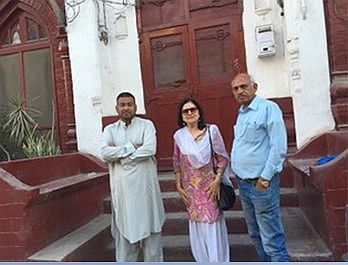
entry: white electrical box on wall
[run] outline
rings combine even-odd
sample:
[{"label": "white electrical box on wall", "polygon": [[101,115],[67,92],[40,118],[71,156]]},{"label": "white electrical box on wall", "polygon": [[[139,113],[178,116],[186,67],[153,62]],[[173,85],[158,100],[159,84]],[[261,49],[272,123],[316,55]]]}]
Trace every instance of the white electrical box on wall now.
[{"label": "white electrical box on wall", "polygon": [[273,25],[262,25],[264,26],[260,26],[256,27],[256,36],[258,48],[258,57],[260,58],[265,57],[274,56],[276,51],[275,48],[274,32]]}]

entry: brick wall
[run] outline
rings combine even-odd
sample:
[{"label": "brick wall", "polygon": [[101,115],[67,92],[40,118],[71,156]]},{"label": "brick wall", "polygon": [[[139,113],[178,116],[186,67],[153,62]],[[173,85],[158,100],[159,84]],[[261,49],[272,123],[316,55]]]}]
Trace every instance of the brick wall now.
[{"label": "brick wall", "polygon": [[103,212],[103,202],[105,197],[109,195],[110,190],[109,186],[107,168],[104,163],[92,157],[76,153],[59,156],[19,160],[2,163],[0,169],[0,261],[24,261],[29,256],[45,247],[54,241],[88,222]]},{"label": "brick wall", "polygon": [[[348,171],[347,167],[348,161],[348,131],[337,132],[337,130],[318,136],[309,143],[301,148],[298,153],[294,154],[289,160],[294,173],[294,182],[297,192],[299,200],[299,204],[309,221],[325,242],[332,252],[336,261],[340,261],[342,256],[347,250],[347,242],[345,236],[346,225],[345,222],[345,208],[348,203]],[[325,164],[321,165],[315,165],[315,161],[329,154],[333,154],[337,155],[336,159]]]}]

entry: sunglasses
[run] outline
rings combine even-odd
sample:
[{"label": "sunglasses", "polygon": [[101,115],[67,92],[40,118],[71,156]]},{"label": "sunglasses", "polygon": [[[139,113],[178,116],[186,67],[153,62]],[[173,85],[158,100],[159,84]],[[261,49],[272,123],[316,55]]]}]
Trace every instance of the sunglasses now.
[{"label": "sunglasses", "polygon": [[182,109],[181,113],[184,114],[188,114],[190,111],[190,113],[194,113],[199,109],[196,107],[192,107],[187,109]]}]

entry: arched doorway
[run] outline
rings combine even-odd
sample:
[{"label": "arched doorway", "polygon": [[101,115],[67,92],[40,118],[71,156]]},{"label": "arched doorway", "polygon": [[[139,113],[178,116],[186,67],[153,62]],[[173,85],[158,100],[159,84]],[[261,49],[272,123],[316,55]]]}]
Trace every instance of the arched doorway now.
[{"label": "arched doorway", "polygon": [[8,98],[20,95],[26,106],[35,108],[43,114],[37,119],[41,130],[48,130],[54,124],[57,140],[63,152],[76,151],[75,127],[72,94],[71,74],[64,18],[64,3],[47,0],[38,1],[16,0],[5,0],[0,3],[0,104],[6,104]]}]

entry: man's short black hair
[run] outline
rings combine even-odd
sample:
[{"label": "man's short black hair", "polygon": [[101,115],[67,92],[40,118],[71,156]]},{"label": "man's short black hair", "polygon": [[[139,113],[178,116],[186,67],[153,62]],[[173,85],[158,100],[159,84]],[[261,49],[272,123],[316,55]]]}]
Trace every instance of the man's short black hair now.
[{"label": "man's short black hair", "polygon": [[129,92],[123,92],[119,94],[116,99],[116,103],[118,102],[119,98],[126,97],[131,97],[133,100],[135,105],[135,99],[134,95]]}]

